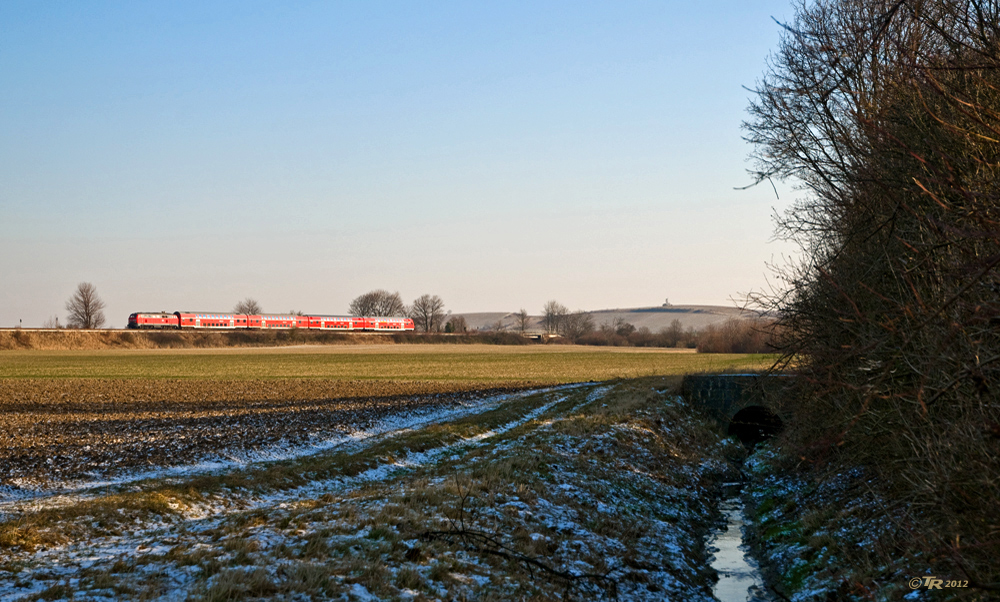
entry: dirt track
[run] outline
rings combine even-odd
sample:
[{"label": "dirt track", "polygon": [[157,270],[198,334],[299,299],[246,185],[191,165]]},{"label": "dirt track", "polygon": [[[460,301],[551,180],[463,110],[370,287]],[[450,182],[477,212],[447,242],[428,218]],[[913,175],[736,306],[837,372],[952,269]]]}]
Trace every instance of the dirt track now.
[{"label": "dirt track", "polygon": [[0,381],[0,477],[0,487],[30,487],[80,479],[108,478],[130,470],[183,464],[233,453],[250,452],[273,446],[299,446],[366,427],[380,418],[421,408],[443,407],[499,391],[475,392],[428,383],[351,381],[281,380],[228,382],[187,380],[165,381],[99,379],[24,380]]}]

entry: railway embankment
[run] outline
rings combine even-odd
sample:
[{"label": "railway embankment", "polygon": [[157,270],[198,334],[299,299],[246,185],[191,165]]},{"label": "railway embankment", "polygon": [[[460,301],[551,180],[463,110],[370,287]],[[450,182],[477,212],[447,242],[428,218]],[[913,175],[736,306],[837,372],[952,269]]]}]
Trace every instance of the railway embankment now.
[{"label": "railway embankment", "polygon": [[514,345],[534,344],[531,340],[512,333],[500,333],[457,335],[412,333],[392,334],[367,333],[319,332],[296,329],[271,330],[193,331],[118,330],[32,329],[0,329],[0,350],[74,350],[141,349],[226,348],[308,345],[338,345],[419,343],[460,344],[480,343]]},{"label": "railway embankment", "polygon": [[362,342],[369,343],[385,341],[383,337],[368,335],[346,335],[338,333],[318,333],[326,336],[317,337],[315,333],[303,333],[291,331],[251,332],[210,332],[103,330],[86,330],[64,329],[55,330],[10,329],[0,331],[0,350],[91,350],[114,349],[200,348],[270,346],[302,344],[303,342],[340,343]]}]

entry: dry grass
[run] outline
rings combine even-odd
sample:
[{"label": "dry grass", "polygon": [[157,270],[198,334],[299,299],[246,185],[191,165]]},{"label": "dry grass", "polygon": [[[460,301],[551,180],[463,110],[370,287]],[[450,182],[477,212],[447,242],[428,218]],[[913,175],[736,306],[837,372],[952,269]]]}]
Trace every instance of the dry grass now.
[{"label": "dry grass", "polygon": [[372,334],[283,330],[267,331],[148,331],[113,330],[85,331],[69,329],[57,331],[42,331],[15,329],[0,330],[0,349],[70,350],[143,349],[168,349],[277,346],[298,345],[305,343],[328,345],[350,345],[362,343],[391,345],[397,342],[396,337]]}]

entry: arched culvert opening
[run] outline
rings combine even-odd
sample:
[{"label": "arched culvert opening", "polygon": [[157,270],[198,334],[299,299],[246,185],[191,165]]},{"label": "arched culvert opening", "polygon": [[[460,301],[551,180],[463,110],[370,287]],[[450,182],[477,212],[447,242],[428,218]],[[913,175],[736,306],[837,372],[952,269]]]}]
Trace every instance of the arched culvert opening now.
[{"label": "arched culvert opening", "polygon": [[783,424],[779,416],[769,409],[762,406],[749,406],[736,413],[730,422],[728,429],[728,435],[737,437],[746,447],[751,447],[780,433],[783,428]]}]

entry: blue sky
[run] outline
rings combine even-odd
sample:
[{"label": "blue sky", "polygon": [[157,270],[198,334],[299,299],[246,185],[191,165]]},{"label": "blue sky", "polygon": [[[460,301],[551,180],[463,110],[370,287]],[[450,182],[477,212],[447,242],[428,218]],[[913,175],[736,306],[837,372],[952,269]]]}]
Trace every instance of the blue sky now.
[{"label": "blue sky", "polygon": [[345,312],[350,299],[374,287],[400,291],[407,301],[425,293],[439,294],[453,312],[538,310],[550,298],[581,310],[679,303],[719,304],[766,285],[766,263],[792,251],[785,243],[772,242],[771,211],[789,205],[795,193],[765,186],[745,191],[748,147],[740,138],[749,92],[779,37],[778,20],[791,15],[786,1],[531,3],[294,2],[48,3],[6,1],[0,6],[0,325],[34,325],[58,314],[79,281],[93,282],[107,302],[109,323],[120,327],[135,310],[229,310],[238,299],[252,295],[269,311]]}]

